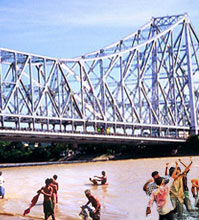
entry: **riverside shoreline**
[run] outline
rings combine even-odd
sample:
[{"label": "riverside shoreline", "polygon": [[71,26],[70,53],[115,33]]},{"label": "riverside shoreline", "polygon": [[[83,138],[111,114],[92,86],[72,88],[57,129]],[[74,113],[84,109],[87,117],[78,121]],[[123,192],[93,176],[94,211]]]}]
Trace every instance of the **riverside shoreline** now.
[{"label": "riverside shoreline", "polygon": [[41,166],[46,165],[67,164],[78,163],[82,163],[95,162],[108,161],[109,159],[110,158],[97,159],[97,158],[92,160],[90,159],[73,160],[65,161],[55,161],[47,162],[49,161],[45,162],[33,162],[17,163],[4,163],[0,164],[0,168],[8,168],[17,167],[34,166]]},{"label": "riverside shoreline", "polygon": [[24,163],[8,163],[0,164],[0,168],[18,167],[31,166],[37,166],[48,165],[63,164],[77,163],[90,162],[85,160],[85,161],[80,160],[82,161],[64,161],[48,162],[34,162],[28,163],[30,162]]},{"label": "riverside shoreline", "polygon": [[55,161],[36,162],[32,162],[14,163],[0,163],[0,168],[9,168],[16,167],[35,166],[43,166],[47,165],[72,164],[82,163],[97,162],[103,162],[113,160],[122,160],[135,159],[133,160],[140,159],[158,158],[177,157],[185,157],[194,156],[198,156],[198,154],[183,154],[169,155],[155,156],[148,157],[144,156],[140,157],[139,156],[135,157],[130,157],[111,155],[103,155],[105,154],[91,157],[85,158],[85,157],[77,159],[74,158],[70,160],[62,160],[62,159]]}]

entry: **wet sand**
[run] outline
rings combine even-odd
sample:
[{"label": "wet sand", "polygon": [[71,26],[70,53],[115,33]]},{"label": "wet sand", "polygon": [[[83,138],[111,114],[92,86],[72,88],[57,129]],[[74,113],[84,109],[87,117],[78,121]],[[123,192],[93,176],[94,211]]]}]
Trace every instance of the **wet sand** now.
[{"label": "wet sand", "polygon": [[[177,158],[166,158],[156,159],[147,159],[125,160],[118,161],[96,162],[73,164],[68,164],[41,166],[29,167],[2,168],[1,170],[6,181],[5,187],[6,189],[6,199],[0,201],[0,220],[17,220],[24,219],[28,220],[39,219],[43,219],[43,195],[41,195],[36,206],[32,208],[30,213],[25,218],[23,215],[24,210],[29,206],[32,198],[36,193],[37,190],[44,186],[45,179],[57,174],[60,187],[59,194],[59,202],[55,210],[56,220],[72,220],[79,219],[78,214],[80,211],[80,206],[87,202],[84,192],[85,189],[91,189],[92,193],[98,197],[102,205],[101,220],[142,220],[146,219],[151,220],[156,220],[158,217],[155,203],[152,209],[152,213],[146,218],[145,214],[148,198],[142,189],[145,182],[151,178],[151,171],[158,170],[160,174],[164,175],[165,167],[166,162],[170,162],[173,166]],[[94,186],[90,184],[88,178],[96,175],[100,175],[102,170],[107,171],[108,181],[108,185],[100,186]],[[191,178],[198,176],[199,168],[199,157],[193,157],[193,164],[188,176],[189,189],[191,189]],[[185,212],[183,219],[190,220],[199,218],[198,212],[193,212],[190,217],[189,213]],[[190,162],[188,157],[180,157],[186,165]],[[193,205],[195,203],[190,190],[190,198]]]}]

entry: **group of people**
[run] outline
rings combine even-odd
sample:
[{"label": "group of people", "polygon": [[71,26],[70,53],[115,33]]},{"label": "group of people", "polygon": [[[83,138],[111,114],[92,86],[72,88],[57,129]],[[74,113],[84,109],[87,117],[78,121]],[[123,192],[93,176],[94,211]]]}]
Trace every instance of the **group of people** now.
[{"label": "group of people", "polygon": [[[59,188],[58,185],[57,179],[57,175],[54,175],[53,178],[47,178],[45,181],[45,186],[41,188],[41,189],[36,192],[39,194],[43,194],[44,196],[43,208],[44,212],[45,220],[47,220],[51,215],[52,219],[53,220],[55,220],[54,209],[56,205],[57,202],[58,204],[58,199],[57,192]],[[84,206],[88,206],[91,202],[91,204],[94,208],[94,211],[92,212],[92,216],[91,216],[93,220],[100,220],[100,215],[101,205],[99,199],[91,193],[90,189],[86,189],[88,190],[85,190],[85,196],[87,197],[88,201]],[[97,185],[101,184],[102,185],[106,184],[107,180],[107,179],[105,171],[102,171],[102,176],[93,176],[96,178],[91,179],[90,177],[89,180],[93,183],[91,184]]]},{"label": "group of people", "polygon": [[[37,195],[33,197],[30,207],[24,211],[24,215],[25,215],[30,212],[30,210],[37,202],[40,195],[41,194],[43,194],[44,198],[43,203],[43,208],[45,220],[46,220],[51,216],[53,220],[55,220],[55,215],[54,213],[55,207],[58,202],[58,195],[59,185],[57,181],[57,175],[53,175],[53,178],[47,178],[45,181],[45,186],[41,187],[42,188],[37,191]],[[83,206],[87,206],[91,203],[92,207],[94,207],[91,218],[94,220],[100,220],[100,216],[101,206],[99,199],[91,193],[90,189],[86,189],[84,193],[88,200],[88,202]],[[90,181],[95,185],[102,185],[107,184],[107,177],[105,171],[102,171],[102,176],[94,176],[94,178],[93,179],[89,178]],[[2,173],[0,170],[0,196],[1,196],[3,200],[5,196],[5,189],[4,185],[5,181],[4,176],[3,178]]]},{"label": "group of people", "polygon": [[[149,197],[149,199],[146,211],[146,217],[151,213],[151,208],[155,200],[157,207],[157,211],[159,215],[159,220],[174,220],[175,215],[181,217],[183,213],[184,209],[184,204],[188,212],[192,212],[193,210],[191,202],[189,196],[189,191],[187,181],[187,175],[190,170],[192,163],[192,159],[190,156],[190,162],[187,166],[181,159],[175,162],[175,166],[169,168],[169,163],[166,163],[165,175],[162,178],[157,171],[152,172],[152,179],[149,180],[144,184],[143,189]],[[191,179],[192,186],[191,190],[192,194],[195,199],[195,207],[199,208],[199,197],[198,193],[199,189],[199,178]],[[182,172],[180,166],[179,168],[179,163],[185,167]]]},{"label": "group of people", "polygon": [[41,189],[37,191],[38,195],[41,194],[43,194],[44,195],[43,208],[45,219],[46,220],[51,216],[52,216],[52,219],[55,220],[54,211],[56,204],[57,202],[58,204],[58,198],[57,194],[59,187],[57,180],[57,175],[54,175],[53,178],[47,178],[45,181],[45,186],[41,188]]},{"label": "group of people", "polygon": [[[181,217],[183,213],[184,209],[184,204],[188,212],[193,212],[192,205],[189,196],[189,190],[188,186],[187,175],[193,163],[191,156],[189,165],[184,164],[180,158],[175,162],[175,166],[171,166],[169,169],[169,163],[166,163],[165,173],[164,176],[160,176],[158,171],[153,171],[151,175],[152,175],[152,179],[150,179],[144,184],[143,189],[149,198],[148,204],[146,210],[146,217],[151,213],[151,207],[155,201],[157,206],[157,211],[159,215],[159,220],[174,220],[175,215]],[[43,193],[44,199],[43,204],[43,208],[45,219],[46,220],[51,216],[53,220],[55,220],[54,210],[56,205],[58,202],[58,198],[57,193],[59,189],[59,185],[57,181],[57,175],[54,175],[53,178],[47,178],[43,187],[37,191],[37,196]],[[88,202],[84,206],[91,204],[94,209],[91,218],[94,220],[100,220],[100,216],[101,206],[100,202],[98,198],[92,194],[90,188],[84,191],[86,198],[87,196]],[[195,200],[195,207],[199,208],[199,177],[190,180],[192,185],[191,190],[193,196]],[[106,172],[102,170],[102,176],[94,176],[94,178],[89,178],[89,182],[90,180],[93,185],[103,185],[107,184],[107,179]],[[4,199],[5,194],[5,190],[4,186],[5,180],[2,175],[2,173],[0,170],[0,196]],[[179,163],[184,167],[183,172],[179,166]]]},{"label": "group of people", "polygon": [[[94,208],[93,214],[94,215],[90,216],[93,220],[100,220],[100,216],[101,206],[99,199],[96,196],[92,195],[90,190],[88,188],[86,191],[85,189],[85,194],[88,200],[88,201],[85,206],[86,206],[91,203],[91,204]],[[106,173],[107,172],[103,171],[101,172],[102,176],[94,176],[94,178],[89,178],[89,180],[93,183],[91,184],[98,185],[103,185],[107,184],[107,178]]]}]

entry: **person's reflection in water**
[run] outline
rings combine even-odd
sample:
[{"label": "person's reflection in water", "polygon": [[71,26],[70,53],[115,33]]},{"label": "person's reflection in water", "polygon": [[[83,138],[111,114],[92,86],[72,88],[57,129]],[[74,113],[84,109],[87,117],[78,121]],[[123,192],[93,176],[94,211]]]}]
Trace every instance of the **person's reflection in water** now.
[{"label": "person's reflection in water", "polygon": [[102,188],[103,191],[106,195],[107,191],[107,185],[103,185]]}]

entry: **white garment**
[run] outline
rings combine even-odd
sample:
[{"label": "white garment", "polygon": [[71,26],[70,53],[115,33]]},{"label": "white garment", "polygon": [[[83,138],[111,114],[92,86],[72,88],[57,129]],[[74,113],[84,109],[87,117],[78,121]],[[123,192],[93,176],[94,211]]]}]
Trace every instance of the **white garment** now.
[{"label": "white garment", "polygon": [[[169,213],[170,211],[174,209],[171,202],[170,196],[168,193],[167,199],[166,197],[165,203],[162,207],[158,207],[157,205],[157,210],[160,215],[165,215]],[[160,189],[160,191],[164,191],[164,189]],[[167,185],[166,187],[168,187]]]},{"label": "white garment", "polygon": [[0,186],[4,186],[5,179],[1,176],[0,177]]},{"label": "white garment", "polygon": [[157,210],[160,215],[165,215],[169,213],[169,212],[173,210],[173,207],[170,198],[170,193],[169,195],[170,188],[172,184],[172,183],[171,179],[168,184],[163,186],[159,186],[158,189],[156,189],[153,191],[151,196],[149,200],[148,207],[152,207],[154,201],[156,202],[157,206]]}]

